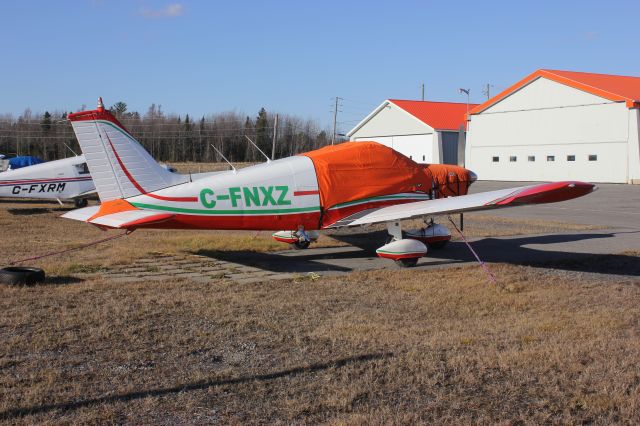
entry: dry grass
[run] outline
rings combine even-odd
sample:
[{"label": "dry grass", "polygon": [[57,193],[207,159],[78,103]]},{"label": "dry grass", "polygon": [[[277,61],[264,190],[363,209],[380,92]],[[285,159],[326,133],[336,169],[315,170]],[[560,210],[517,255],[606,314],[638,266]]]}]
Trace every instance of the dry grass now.
[{"label": "dry grass", "polygon": [[198,284],[185,281],[120,285],[98,279],[72,284],[24,288],[0,287],[0,415],[7,420],[29,423],[52,422],[203,423],[215,421],[226,423],[313,423],[348,424],[512,422],[601,423],[640,421],[639,320],[640,282],[557,278],[545,270],[494,264],[500,286],[489,286],[478,267],[466,267],[426,272],[378,271],[317,280],[269,282],[243,285],[225,281]]},{"label": "dry grass", "polygon": [[[327,278],[240,284],[221,279],[204,284],[186,281],[116,284],[97,275],[84,281],[71,277],[77,272],[94,272],[114,263],[129,263],[153,251],[177,252],[202,249],[277,250],[284,248],[263,233],[194,232],[138,231],[122,239],[68,255],[31,263],[45,267],[56,283],[27,288],[0,286],[0,419],[13,423],[252,423],[397,424],[418,423],[638,423],[640,419],[640,374],[636,365],[640,356],[640,280],[626,277],[598,278],[593,274],[504,265],[491,265],[500,284],[488,285],[482,271],[475,266],[423,271],[374,271]],[[108,235],[88,225],[56,218],[62,213],[52,204],[1,204],[0,226],[4,231],[0,262],[72,246]],[[503,221],[489,217],[477,221],[488,234],[506,229]],[[512,222],[514,232],[570,224],[530,224]],[[468,219],[467,234],[474,227]]]}]

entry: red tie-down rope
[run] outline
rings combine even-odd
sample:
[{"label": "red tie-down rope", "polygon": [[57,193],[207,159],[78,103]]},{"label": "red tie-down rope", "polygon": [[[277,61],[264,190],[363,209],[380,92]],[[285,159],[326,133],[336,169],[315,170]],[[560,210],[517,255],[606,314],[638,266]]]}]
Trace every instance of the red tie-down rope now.
[{"label": "red tie-down rope", "polygon": [[9,265],[13,265],[19,263],[36,260],[48,257],[62,254],[78,250],[96,245],[123,237],[134,231],[127,230],[124,233],[112,236],[102,239],[81,245],[80,246],[55,252],[51,252],[41,255],[29,258],[15,260],[9,263]]},{"label": "red tie-down rope", "polygon": [[483,262],[467,240],[465,238],[461,230],[457,226],[450,216],[448,216],[449,221],[451,222],[453,226],[460,235],[462,239],[472,253],[487,275],[491,283],[496,284],[496,279],[485,262]]}]

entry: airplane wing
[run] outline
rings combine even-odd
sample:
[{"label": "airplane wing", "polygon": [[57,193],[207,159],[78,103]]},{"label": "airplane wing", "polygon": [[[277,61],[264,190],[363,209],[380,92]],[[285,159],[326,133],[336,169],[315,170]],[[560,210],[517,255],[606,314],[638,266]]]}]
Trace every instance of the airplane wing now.
[{"label": "airplane wing", "polygon": [[594,184],[572,181],[570,182],[558,182],[519,187],[453,197],[436,199],[396,205],[362,211],[338,221],[327,228],[336,228],[407,219],[425,216],[484,210],[530,204],[539,204],[563,201],[579,197],[587,194],[597,189]]}]

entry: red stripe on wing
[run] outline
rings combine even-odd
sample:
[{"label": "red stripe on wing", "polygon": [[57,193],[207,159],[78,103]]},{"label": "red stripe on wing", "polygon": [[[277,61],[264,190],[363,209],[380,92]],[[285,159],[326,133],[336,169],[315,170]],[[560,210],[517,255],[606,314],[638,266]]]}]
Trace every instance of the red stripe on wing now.
[{"label": "red stripe on wing", "polygon": [[562,182],[556,182],[537,185],[511,194],[505,197],[490,202],[485,205],[508,205],[531,204],[538,204],[565,201],[585,195],[593,191],[595,187],[593,184],[575,181],[566,181]]}]

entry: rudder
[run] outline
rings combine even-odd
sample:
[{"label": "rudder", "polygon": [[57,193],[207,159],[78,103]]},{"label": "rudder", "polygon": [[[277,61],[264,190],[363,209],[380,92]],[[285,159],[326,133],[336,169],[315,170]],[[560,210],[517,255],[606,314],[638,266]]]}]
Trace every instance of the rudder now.
[{"label": "rudder", "polygon": [[123,198],[127,198],[151,192],[188,181],[188,177],[168,171],[156,162],[143,146],[130,135],[124,127],[109,111],[105,109],[100,97],[97,109],[68,114],[68,116],[85,157],[98,194],[102,202]]}]

